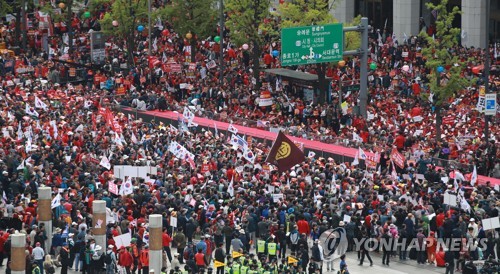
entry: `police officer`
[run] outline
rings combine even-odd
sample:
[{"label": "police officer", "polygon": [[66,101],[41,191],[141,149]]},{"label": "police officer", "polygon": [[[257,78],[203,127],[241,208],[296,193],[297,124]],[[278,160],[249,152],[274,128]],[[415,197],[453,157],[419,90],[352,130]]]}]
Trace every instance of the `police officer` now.
[{"label": "police officer", "polygon": [[276,239],[274,235],[270,235],[272,236],[268,239],[267,245],[267,249],[269,261],[271,261],[276,259],[277,251],[278,247],[275,241],[275,239]]}]

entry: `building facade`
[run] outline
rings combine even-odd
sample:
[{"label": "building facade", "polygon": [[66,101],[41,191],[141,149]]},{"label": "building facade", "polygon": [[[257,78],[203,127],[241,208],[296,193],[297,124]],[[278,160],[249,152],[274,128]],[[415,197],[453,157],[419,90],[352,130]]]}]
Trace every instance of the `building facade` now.
[{"label": "building facade", "polygon": [[[332,14],[341,22],[350,22],[355,16],[360,15],[368,17],[372,26],[383,31],[385,27],[387,33],[394,33],[399,41],[403,41],[405,36],[409,36],[418,34],[422,27],[432,28],[436,20],[435,14],[424,5],[428,2],[437,2],[440,0],[328,0],[332,3],[335,2]],[[470,46],[485,48],[487,35],[490,41],[500,41],[500,0],[449,0],[449,9],[457,6],[461,8],[462,14],[455,19],[452,26],[462,28],[461,39],[462,46],[472,47]],[[489,20],[489,34],[487,30],[487,20]],[[489,11],[487,1],[490,1]]]}]

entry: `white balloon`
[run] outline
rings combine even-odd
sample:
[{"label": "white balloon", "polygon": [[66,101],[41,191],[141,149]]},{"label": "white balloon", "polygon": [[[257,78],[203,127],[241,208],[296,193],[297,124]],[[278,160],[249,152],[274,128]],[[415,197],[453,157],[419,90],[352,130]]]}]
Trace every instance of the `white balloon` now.
[{"label": "white balloon", "polygon": [[243,44],[242,46],[243,50],[248,50],[249,46],[248,44]]},{"label": "white balloon", "polygon": [[402,69],[404,72],[408,72],[410,68],[408,65],[404,65],[402,68]]}]

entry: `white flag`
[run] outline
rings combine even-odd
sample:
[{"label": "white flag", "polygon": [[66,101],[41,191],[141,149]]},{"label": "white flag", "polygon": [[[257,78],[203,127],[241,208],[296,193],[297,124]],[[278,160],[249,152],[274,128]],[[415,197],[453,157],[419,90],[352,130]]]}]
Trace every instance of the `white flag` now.
[{"label": "white flag", "polygon": [[128,179],[123,183],[122,184],[120,189],[119,194],[123,196],[126,195],[132,194],[133,192],[133,188],[132,184],[131,179],[129,176]]},{"label": "white flag", "polygon": [[233,183],[234,181],[234,177],[233,175],[230,183],[231,184],[229,184],[227,192],[229,193],[231,197],[234,197],[234,187]]},{"label": "white flag", "polygon": [[255,158],[256,158],[254,153],[247,147],[244,149],[243,156],[247,161],[248,161],[253,164],[255,162]]},{"label": "white flag", "polygon": [[238,133],[238,129],[231,124],[233,123],[231,123],[228,128],[228,131],[234,134],[237,134]]},{"label": "white flag", "polygon": [[26,103],[25,108],[25,113],[28,115],[37,117],[39,116],[38,111],[37,113],[34,109],[32,110],[28,103]]},{"label": "white flag", "polygon": [[353,140],[356,142],[361,142],[362,144],[363,140],[356,132],[353,132]]},{"label": "white flag", "polygon": [[41,100],[37,97],[35,95],[35,108],[40,108],[46,111],[48,108],[48,106]]},{"label": "white flag", "polygon": [[89,109],[92,105],[92,101],[88,100],[85,100],[84,105],[84,107],[85,109]]},{"label": "white flag", "polygon": [[138,142],[138,141],[134,133],[132,131],[131,138],[132,143],[137,144]]},{"label": "white flag", "polygon": [[315,152],[311,151],[308,153],[308,158],[314,158],[315,154],[316,156]]},{"label": "white flag", "polygon": [[358,154],[360,153],[356,153],[355,157],[352,163],[351,164],[352,166],[356,166],[359,165],[359,161]]},{"label": "white flag", "polygon": [[471,178],[471,182],[470,182],[472,186],[475,186],[476,182],[477,184],[478,177],[476,165],[474,165],[472,174]]},{"label": "white flag", "polygon": [[52,199],[51,206],[52,210],[53,209],[61,205],[61,201],[62,197],[59,193]]},{"label": "white flag", "polygon": [[7,202],[7,197],[5,191],[3,191],[2,200],[5,205]]},{"label": "white flag", "polygon": [[218,131],[217,126],[215,120],[214,122],[215,136],[218,137]]},{"label": "white flag", "polygon": [[100,166],[101,166],[109,170],[110,170],[111,166],[111,165],[107,157],[104,155],[101,160],[100,162]]},{"label": "white flag", "polygon": [[184,110],[183,115],[186,120],[190,123],[192,123],[195,117],[194,113],[191,111],[190,111],[188,107],[185,107]]},{"label": "white flag", "polygon": [[365,160],[367,159],[367,155],[366,154],[361,148],[360,146],[358,150],[359,158],[360,159]]},{"label": "white flag", "polygon": [[22,129],[22,128],[20,121],[18,125],[17,136],[17,140],[22,140],[24,135],[24,133]]}]

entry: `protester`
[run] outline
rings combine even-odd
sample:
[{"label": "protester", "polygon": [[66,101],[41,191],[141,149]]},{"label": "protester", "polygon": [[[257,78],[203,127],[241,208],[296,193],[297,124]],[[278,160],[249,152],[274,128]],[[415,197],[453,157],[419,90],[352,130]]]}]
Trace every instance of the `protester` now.
[{"label": "protester", "polygon": [[[2,199],[0,252],[12,262],[10,236],[16,230],[27,235],[30,256],[34,261],[32,273],[44,274],[43,260],[47,252],[61,256],[62,270],[72,265],[77,272],[92,273],[105,271],[131,274],[147,270],[145,237],[150,214],[162,214],[162,244],[165,258],[161,266],[178,272],[185,267],[190,274],[213,266],[215,260],[227,265],[217,271],[279,271],[294,273],[309,270],[322,272],[323,257],[321,235],[329,229],[346,229],[349,253],[358,251],[361,266],[365,257],[373,264],[367,247],[358,243],[363,239],[392,240],[399,242],[399,250],[383,250],[383,264],[389,265],[390,254],[395,251],[401,261],[409,259],[432,263],[444,247],[422,245],[429,238],[439,239],[478,240],[487,238],[489,245],[482,252],[492,256],[499,247],[498,229],[491,229],[482,221],[500,216],[499,186],[473,181],[476,174],[499,176],[498,117],[491,117],[490,136],[483,137],[482,114],[476,109],[480,86],[479,75],[471,67],[483,62],[480,49],[458,47],[453,49],[467,65],[462,76],[473,81],[471,86],[458,91],[443,114],[443,136],[436,136],[436,110],[422,94],[430,95],[429,71],[419,54],[426,43],[413,36],[406,45],[385,38],[379,46],[377,39],[370,39],[370,61],[378,64],[370,73],[368,115],[366,119],[359,115],[356,91],[339,95],[339,81],[357,82],[361,64],[359,58],[349,59],[344,67],[329,66],[326,73],[331,79],[332,94],[327,103],[309,101],[298,86],[279,77],[263,73],[255,80],[249,67],[248,50],[238,48],[229,37],[222,37],[227,50],[226,61],[233,60],[234,66],[226,66],[222,83],[218,82],[217,69],[207,69],[207,63],[214,52],[213,38],[196,42],[197,53],[193,62],[185,62],[183,39],[164,22],[168,35],[152,33],[157,42],[154,54],[161,64],[150,66],[144,52],[138,52],[136,66],[128,66],[122,52],[112,49],[122,42],[112,37],[108,40],[107,65],[85,69],[83,78],[64,75],[72,66],[57,61],[71,59],[83,64],[91,58],[87,52],[72,51],[66,58],[57,37],[52,40],[50,53],[37,46],[17,57],[5,56],[1,68],[0,126],[2,130],[0,172]],[[266,129],[281,127],[289,135],[363,149],[380,155],[380,160],[359,158],[358,165],[342,161],[335,155],[323,155],[318,151],[284,172],[264,161],[272,149],[258,138],[233,143],[231,131],[194,125],[190,115]],[[38,189],[41,185],[51,187],[53,194],[53,236],[38,219]],[[108,211],[106,221],[106,246],[95,245],[92,202],[96,200],[105,200]],[[177,111],[178,121],[141,119],[124,107],[134,107],[139,110]],[[81,47],[90,46],[88,29],[97,22],[96,17],[74,23],[83,28],[75,33]],[[280,67],[279,58],[268,53],[270,46],[279,50],[280,44],[268,40],[260,51],[266,67]],[[131,177],[118,173],[118,166],[151,168],[146,176]],[[445,251],[446,272],[455,271],[454,251]],[[132,236],[130,246],[118,247],[113,238],[128,233]],[[273,101],[271,106],[259,106],[260,94],[270,91]],[[498,72],[492,71],[489,79],[493,92],[499,88]],[[394,150],[404,155],[403,167],[398,166],[391,159]],[[318,69],[313,65],[293,67],[298,71],[316,74]],[[170,60],[181,65],[181,72],[168,72]],[[346,255],[341,254],[340,273],[347,273]],[[20,73],[14,66],[33,67],[34,72]],[[239,258],[225,258],[232,250],[245,254]],[[410,248],[410,240],[418,240],[420,250]],[[137,37],[139,47],[145,47],[145,37]],[[263,89],[256,88],[255,82],[263,82]],[[408,72],[402,69],[405,62],[411,67]],[[333,263],[327,262],[327,271],[333,270]],[[52,246],[44,246],[51,236]],[[466,262],[464,249],[460,263]],[[470,254],[480,260],[479,252]],[[298,262],[288,264],[290,257]],[[67,247],[72,258],[67,260]],[[171,248],[177,252],[172,259]]]}]

